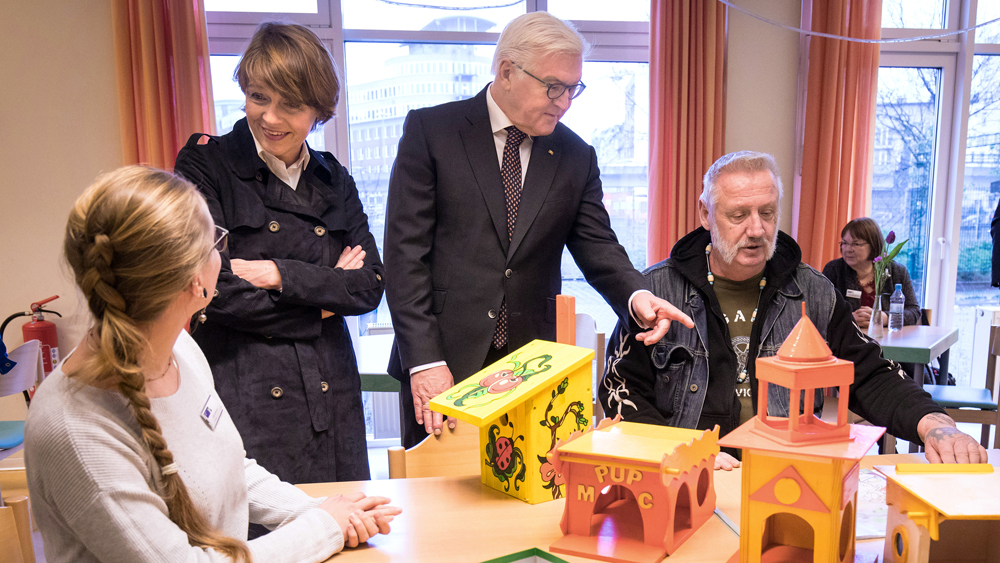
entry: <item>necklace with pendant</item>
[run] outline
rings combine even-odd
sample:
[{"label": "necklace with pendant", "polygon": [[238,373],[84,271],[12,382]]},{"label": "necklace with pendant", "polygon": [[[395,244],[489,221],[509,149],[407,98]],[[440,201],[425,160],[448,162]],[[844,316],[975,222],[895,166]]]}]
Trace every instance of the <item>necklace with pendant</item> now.
[{"label": "necklace with pendant", "polygon": [[[758,300],[750,319],[751,327],[751,335],[753,327],[758,311],[762,293],[766,285],[766,276],[763,276],[759,283],[759,287]],[[708,270],[707,277],[710,286],[714,286],[714,276],[711,270],[710,258],[710,254],[712,250],[712,245],[708,244],[705,250],[707,266]],[[747,381],[748,375],[746,363],[737,378],[737,383],[741,384]]]}]

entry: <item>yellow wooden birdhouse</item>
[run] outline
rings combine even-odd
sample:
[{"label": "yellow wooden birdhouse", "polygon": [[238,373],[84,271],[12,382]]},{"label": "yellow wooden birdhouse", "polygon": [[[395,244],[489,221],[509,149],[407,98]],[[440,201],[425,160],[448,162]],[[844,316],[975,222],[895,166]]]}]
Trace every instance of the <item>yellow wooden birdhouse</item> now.
[{"label": "yellow wooden birdhouse", "polygon": [[893,466],[875,466],[877,470],[886,476],[887,529],[883,558],[885,563],[935,563],[957,561],[965,563],[1000,563],[1000,472],[994,472],[994,465],[1000,465],[1000,457],[995,450],[989,452],[991,464],[900,464]]},{"label": "yellow wooden birdhouse", "polygon": [[430,403],[433,410],[480,427],[481,479],[483,484],[532,504],[563,497],[565,488],[561,477],[545,457],[558,440],[589,427],[592,414],[592,370],[593,350],[539,340],[535,340],[434,398]]},{"label": "yellow wooden birdhouse", "polygon": [[[802,317],[774,357],[758,359],[756,365],[759,403],[756,416],[720,440],[719,446],[743,449],[740,551],[729,561],[742,563],[775,561],[813,563],[842,563],[854,561],[856,506],[860,460],[884,432],[882,427],[848,425],[846,421],[849,386],[853,381],[853,364],[836,358],[806,315],[804,304]],[[824,423],[813,414],[813,402],[816,388],[838,386],[840,391],[840,407],[836,424]],[[779,385],[788,389],[790,396],[789,418],[767,416],[768,385]],[[805,397],[804,408],[800,410],[800,395]]]}]

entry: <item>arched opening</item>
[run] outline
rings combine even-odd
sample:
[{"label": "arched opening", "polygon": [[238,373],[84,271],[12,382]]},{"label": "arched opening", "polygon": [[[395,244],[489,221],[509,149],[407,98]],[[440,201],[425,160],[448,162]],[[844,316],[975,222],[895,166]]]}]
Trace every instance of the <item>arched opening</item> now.
[{"label": "arched opening", "polygon": [[591,522],[591,536],[621,537],[633,539],[642,542],[644,538],[642,516],[634,493],[625,486],[615,484],[605,487],[595,501],[594,510]]},{"label": "arched opening", "polygon": [[703,468],[699,476],[697,488],[697,501],[699,506],[704,505],[708,492],[710,484],[710,476],[708,468]]},{"label": "arched opening", "polygon": [[770,516],[765,523],[761,551],[761,563],[812,563],[815,540],[814,531],[811,525],[804,519],[796,515],[788,513],[777,513]]},{"label": "arched opening", "polygon": [[850,554],[853,562],[853,550],[849,549],[853,542],[855,534],[855,519],[853,501],[851,501],[845,508],[842,514],[840,525],[839,552],[839,560],[843,563]]},{"label": "arched opening", "polygon": [[687,483],[682,483],[677,494],[677,500],[674,513],[674,533],[675,537],[681,533],[687,531],[692,527],[691,506],[691,493]]}]

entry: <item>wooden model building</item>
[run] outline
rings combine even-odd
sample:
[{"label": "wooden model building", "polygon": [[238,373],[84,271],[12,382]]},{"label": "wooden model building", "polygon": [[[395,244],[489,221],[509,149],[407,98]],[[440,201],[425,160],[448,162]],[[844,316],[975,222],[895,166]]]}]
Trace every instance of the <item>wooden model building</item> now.
[{"label": "wooden model building", "polygon": [[1000,464],[996,452],[991,452],[991,464],[956,465],[952,464],[901,464],[894,466],[876,466],[877,470],[886,475],[887,529],[883,561],[887,563],[920,563],[961,561],[965,563],[1000,563],[1000,473],[994,472],[994,465]]},{"label": "wooden model building", "polygon": [[564,490],[561,477],[545,456],[559,440],[590,426],[592,412],[592,370],[593,350],[539,340],[535,340],[436,397],[430,403],[431,409],[470,423],[480,428],[481,483],[533,504],[563,497]]},{"label": "wooden model building", "polygon": [[584,433],[576,433],[558,444],[549,455],[556,472],[561,473],[566,481],[567,498],[560,526],[564,536],[550,547],[551,551],[610,561],[655,562],[672,553],[712,516],[716,503],[714,483],[714,463],[717,452],[718,427],[709,432],[626,422],[605,419],[595,428]]},{"label": "wooden model building", "polygon": [[[718,445],[743,449],[740,551],[731,558],[731,562],[781,562],[838,563],[854,561],[856,506],[860,460],[884,432],[884,428],[846,424],[849,386],[853,381],[853,364],[836,358],[806,315],[804,303],[802,317],[774,357],[757,359],[756,376],[759,382],[757,415],[720,440]],[[840,396],[837,423],[831,424],[819,420],[813,412],[815,389],[838,386]],[[770,417],[766,413],[769,384],[787,388],[790,396],[789,418]],[[799,409],[804,390],[804,409]]]}]

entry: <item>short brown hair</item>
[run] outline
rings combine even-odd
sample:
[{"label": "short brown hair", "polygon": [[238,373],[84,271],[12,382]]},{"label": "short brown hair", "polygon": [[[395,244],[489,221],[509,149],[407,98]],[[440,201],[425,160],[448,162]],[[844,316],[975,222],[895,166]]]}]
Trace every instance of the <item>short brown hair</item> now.
[{"label": "short brown hair", "polygon": [[844,227],[841,232],[842,239],[846,233],[850,233],[853,238],[868,243],[870,246],[871,250],[867,260],[872,260],[883,253],[885,247],[885,243],[881,229],[875,220],[867,217],[863,217],[849,221]]},{"label": "short brown hair", "polygon": [[310,30],[300,25],[266,22],[259,26],[244,53],[233,76],[245,94],[250,83],[256,83],[277,91],[284,99],[293,104],[303,104],[313,108],[320,114],[316,124],[323,124],[333,117],[339,100],[340,84],[334,60],[316,35]]}]

